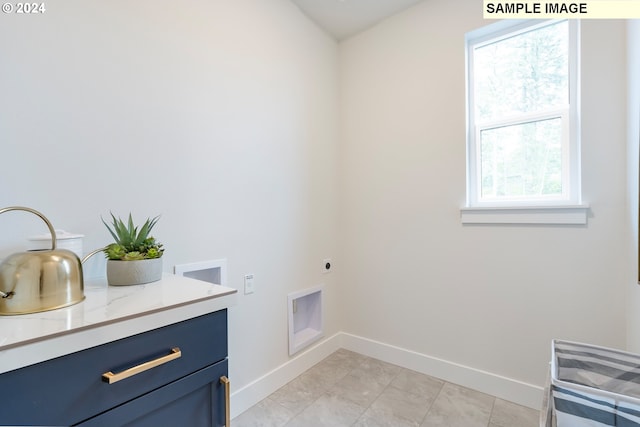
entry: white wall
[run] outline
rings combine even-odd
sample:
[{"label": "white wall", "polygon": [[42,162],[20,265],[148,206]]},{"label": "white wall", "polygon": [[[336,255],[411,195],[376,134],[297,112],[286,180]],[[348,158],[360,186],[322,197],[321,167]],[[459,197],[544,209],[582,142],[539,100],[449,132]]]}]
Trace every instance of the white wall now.
[{"label": "white wall", "polygon": [[632,266],[628,290],[627,342],[629,350],[640,353],[640,287],[638,283],[638,238],[639,180],[639,166],[640,116],[640,20],[628,20],[627,25],[627,54],[628,58],[627,73],[627,91],[628,95],[627,124],[628,175],[629,211],[629,226],[632,231],[630,240],[629,261]]},{"label": "white wall", "polygon": [[622,348],[626,345],[625,296],[631,268],[627,255],[629,230],[626,212],[625,75],[625,23],[621,21],[583,21],[582,138],[583,194],[591,209],[588,226],[462,226],[458,214],[465,201],[465,116],[464,33],[489,23],[482,19],[478,1],[429,0],[340,45],[340,82],[343,111],[341,129],[343,273],[344,332],[536,386],[542,386],[550,358],[550,342],[554,337]]},{"label": "white wall", "polygon": [[[291,2],[254,0],[169,2],[145,0],[139,1],[66,0],[46,3],[47,11],[42,16],[0,15],[0,206],[26,205],[42,211],[59,228],[86,235],[85,247],[88,251],[111,241],[99,217],[132,212],[136,219],[162,214],[154,235],[165,244],[164,270],[171,271],[175,264],[227,257],[230,287],[241,288],[244,273],[255,273],[256,294],[240,297],[238,305],[230,310],[229,329],[232,388],[236,390],[288,360],[286,305],[289,292],[325,283],[326,334],[337,333],[339,325],[333,274],[321,274],[322,259],[336,256],[336,139],[337,44],[310,23]],[[0,248],[5,254],[25,245],[25,236],[47,230],[35,216],[11,212],[0,216]],[[87,270],[101,275],[99,258]]]}]

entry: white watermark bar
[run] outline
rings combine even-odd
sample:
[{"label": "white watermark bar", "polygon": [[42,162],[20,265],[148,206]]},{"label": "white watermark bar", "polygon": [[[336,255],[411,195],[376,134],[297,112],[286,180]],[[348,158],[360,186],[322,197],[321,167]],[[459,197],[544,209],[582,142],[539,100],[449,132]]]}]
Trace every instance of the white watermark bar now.
[{"label": "white watermark bar", "polygon": [[613,19],[640,19],[640,0],[594,0],[572,1],[499,1],[483,0],[483,18],[488,19]]}]

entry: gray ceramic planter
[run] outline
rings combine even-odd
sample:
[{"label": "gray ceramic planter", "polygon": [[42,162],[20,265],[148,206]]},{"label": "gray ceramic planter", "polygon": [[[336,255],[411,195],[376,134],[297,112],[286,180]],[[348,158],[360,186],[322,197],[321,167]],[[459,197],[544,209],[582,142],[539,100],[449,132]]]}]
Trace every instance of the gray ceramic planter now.
[{"label": "gray ceramic planter", "polygon": [[160,280],[162,276],[162,258],[157,258],[153,259],[139,260],[133,261],[107,260],[107,280],[109,285],[115,286],[134,285],[154,282]]}]

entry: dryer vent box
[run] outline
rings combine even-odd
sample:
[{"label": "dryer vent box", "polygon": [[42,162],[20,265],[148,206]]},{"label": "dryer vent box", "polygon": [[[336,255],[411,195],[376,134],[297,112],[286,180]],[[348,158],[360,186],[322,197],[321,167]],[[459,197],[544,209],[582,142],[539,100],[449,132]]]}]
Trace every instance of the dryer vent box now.
[{"label": "dryer vent box", "polygon": [[289,294],[288,299],[289,341],[289,356],[294,354],[318,340],[324,335],[323,328],[323,310],[322,306],[323,286],[316,287]]}]

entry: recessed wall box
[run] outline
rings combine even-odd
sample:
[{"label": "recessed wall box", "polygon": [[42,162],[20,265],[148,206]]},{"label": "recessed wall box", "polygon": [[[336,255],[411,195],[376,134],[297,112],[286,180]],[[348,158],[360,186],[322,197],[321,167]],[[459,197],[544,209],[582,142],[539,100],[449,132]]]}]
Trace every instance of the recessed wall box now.
[{"label": "recessed wall box", "polygon": [[323,286],[321,285],[316,287],[293,293],[288,295],[289,345],[289,355],[292,355],[323,337],[324,333],[323,328],[323,308],[322,304]]},{"label": "recessed wall box", "polygon": [[227,263],[226,259],[220,259],[214,260],[183,264],[174,266],[174,274],[183,276],[225,286],[227,282]]}]

